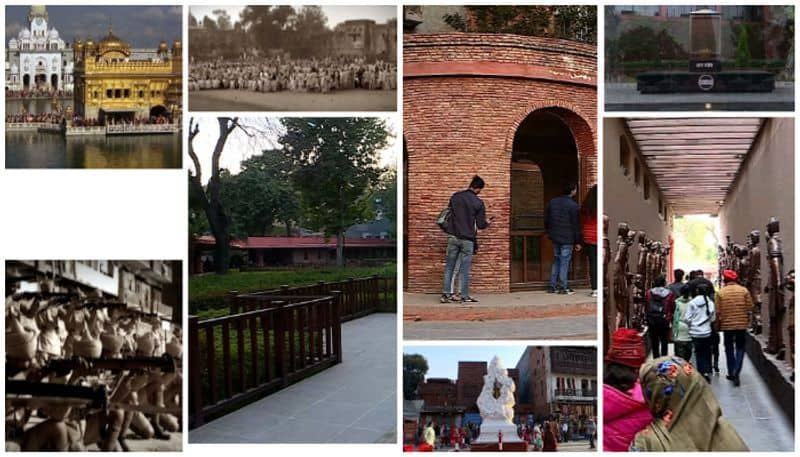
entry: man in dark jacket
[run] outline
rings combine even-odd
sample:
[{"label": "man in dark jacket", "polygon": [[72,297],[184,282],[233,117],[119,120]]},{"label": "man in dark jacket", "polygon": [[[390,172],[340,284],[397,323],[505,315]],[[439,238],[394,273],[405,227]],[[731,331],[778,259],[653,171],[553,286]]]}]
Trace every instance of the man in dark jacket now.
[{"label": "man in dark jacket", "polygon": [[461,292],[461,302],[478,302],[469,293],[470,272],[472,257],[474,253],[478,229],[484,229],[488,227],[491,220],[487,220],[484,205],[478,195],[485,186],[483,179],[476,175],[472,180],[468,189],[456,193],[451,196],[450,203],[451,213],[448,223],[448,239],[446,263],[442,295],[439,302],[446,303],[452,300],[451,286],[456,263],[460,258]]},{"label": "man in dark jacket", "polygon": [[582,237],[579,212],[579,208],[574,199],[577,192],[577,186],[571,183],[565,187],[562,195],[553,199],[548,203],[545,213],[545,230],[553,244],[554,256],[551,272],[550,293],[557,292],[561,294],[574,294],[573,290],[568,287],[567,280],[567,275],[573,250],[580,252]]}]

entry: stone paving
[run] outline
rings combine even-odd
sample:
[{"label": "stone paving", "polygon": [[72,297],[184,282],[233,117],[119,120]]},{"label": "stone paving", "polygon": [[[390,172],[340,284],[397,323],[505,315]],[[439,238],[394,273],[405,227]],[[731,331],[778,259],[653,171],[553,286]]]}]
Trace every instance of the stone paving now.
[{"label": "stone paving", "polygon": [[343,362],[331,368],[191,431],[188,442],[193,443],[397,443],[397,361],[396,314],[377,313],[343,324]]},{"label": "stone paving", "polygon": [[706,103],[711,103],[711,109],[718,110],[752,110],[757,111],[794,110],[794,83],[781,82],[777,84],[775,90],[769,93],[690,93],[668,94],[640,94],[636,89],[636,83],[605,83],[605,89],[606,111],[638,111],[649,110],[662,111],[703,110]]},{"label": "stone paving", "polygon": [[438,294],[404,294],[403,317],[404,339],[411,340],[493,339],[594,339],[596,335],[596,319],[597,298],[589,297],[589,289],[579,289],[572,295],[555,295],[541,291],[478,295],[479,303],[463,304],[440,304]]},{"label": "stone paving", "polygon": [[724,348],[720,343],[720,374],[712,379],[712,388],[722,408],[723,414],[726,418],[737,430],[752,451],[790,451],[794,449],[794,426],[783,413],[770,393],[766,384],[746,356],[740,377],[741,386],[737,388],[725,378],[727,371]]}]

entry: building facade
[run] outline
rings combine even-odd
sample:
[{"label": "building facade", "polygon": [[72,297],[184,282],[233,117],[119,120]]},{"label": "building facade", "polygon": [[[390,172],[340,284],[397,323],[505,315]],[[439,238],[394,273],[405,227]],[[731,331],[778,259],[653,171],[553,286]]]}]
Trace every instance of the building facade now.
[{"label": "building facade", "polygon": [[337,25],[333,30],[331,44],[333,48],[332,53],[337,56],[343,56],[360,57],[368,59],[378,59],[392,63],[396,62],[397,54],[397,42],[396,38],[397,26],[397,21],[389,21],[383,24],[378,24],[375,20],[362,19],[360,20],[347,20]]},{"label": "building facade", "polygon": [[575,418],[597,415],[597,358],[596,347],[528,346],[518,363],[517,368],[521,382],[518,386],[518,395],[522,403],[532,404],[534,414],[538,416],[569,416]]},{"label": "building facade", "polygon": [[17,37],[9,39],[6,51],[5,74],[6,89],[13,91],[45,90],[50,91],[71,91],[73,87],[73,54],[68,44],[61,38],[57,29],[51,26],[48,13],[45,6],[30,6],[30,11],[27,17],[28,25],[19,32]]},{"label": "building facade", "polygon": [[[473,175],[480,175],[487,184],[481,195],[489,216],[496,217],[490,228],[479,233],[480,250],[473,260],[471,289],[478,293],[506,293],[514,289],[545,288],[553,255],[552,246],[544,233],[544,209],[548,201],[558,195],[567,182],[578,183],[580,201],[596,180],[596,46],[558,39],[504,34],[463,33],[417,33],[425,28],[425,7],[420,12],[404,20],[404,102],[405,240],[406,291],[431,293],[441,291],[447,237],[434,222],[454,192],[466,189]],[[570,279],[585,282],[589,274],[584,255],[575,256]]]},{"label": "building facade", "polygon": [[76,40],[73,46],[75,87],[74,100],[76,115],[88,119],[96,119],[103,123],[107,122],[126,121],[154,116],[180,116],[182,93],[182,43],[176,40],[170,49],[163,40],[155,50],[136,50],[116,36],[110,28],[108,35],[96,43],[90,38],[85,41]]}]

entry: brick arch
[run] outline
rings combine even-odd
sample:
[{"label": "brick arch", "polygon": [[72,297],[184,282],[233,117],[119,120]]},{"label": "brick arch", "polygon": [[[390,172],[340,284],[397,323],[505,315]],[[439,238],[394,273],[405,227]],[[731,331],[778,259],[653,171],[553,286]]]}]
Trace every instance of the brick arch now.
[{"label": "brick arch", "polygon": [[578,158],[579,170],[579,181],[580,185],[579,196],[582,197],[588,190],[590,186],[596,182],[596,166],[597,155],[595,130],[587,119],[587,117],[580,108],[567,102],[555,102],[551,100],[548,100],[529,105],[517,111],[513,116],[511,126],[506,136],[505,149],[509,158],[509,167],[513,148],[514,138],[522,123],[531,115],[535,113],[546,113],[556,116],[568,127],[575,143]]}]

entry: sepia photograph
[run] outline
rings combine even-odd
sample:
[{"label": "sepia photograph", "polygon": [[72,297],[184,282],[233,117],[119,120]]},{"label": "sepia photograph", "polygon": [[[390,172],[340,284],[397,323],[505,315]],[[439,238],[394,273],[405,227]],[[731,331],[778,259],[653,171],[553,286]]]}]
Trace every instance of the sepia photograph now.
[{"label": "sepia photograph", "polygon": [[189,108],[194,111],[397,111],[397,19],[395,6],[231,6],[190,6],[189,11]]},{"label": "sepia photograph", "polygon": [[5,90],[6,94],[5,152],[6,168],[181,168],[182,83],[183,79],[182,6],[6,6]]},{"label": "sepia photograph", "polygon": [[178,261],[113,261],[101,260],[79,261],[25,261],[6,261],[5,342],[6,364],[5,396],[6,400],[6,451],[180,451],[182,447],[182,352],[182,263]]}]

